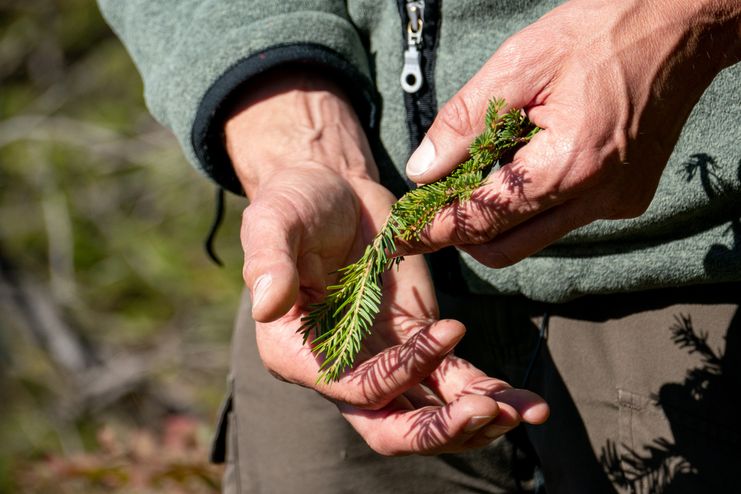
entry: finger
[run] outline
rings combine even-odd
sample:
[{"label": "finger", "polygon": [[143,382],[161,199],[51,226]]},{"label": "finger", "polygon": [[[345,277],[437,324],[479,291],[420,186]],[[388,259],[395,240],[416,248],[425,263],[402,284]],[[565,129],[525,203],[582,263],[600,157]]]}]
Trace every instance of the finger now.
[{"label": "finger", "polygon": [[359,407],[379,409],[389,403],[397,396],[423,381],[435,370],[465,334],[465,328],[461,323],[451,320],[440,320],[421,330],[402,344],[387,349],[364,362],[341,378],[339,382],[319,387],[318,391],[331,397]]},{"label": "finger", "polygon": [[445,405],[445,402],[431,390],[422,385],[418,385],[411,388],[402,395],[408,402],[408,408],[422,408],[428,406],[441,406]]},{"label": "finger", "polygon": [[460,90],[459,92],[443,105],[424,139],[407,163],[406,172],[410,179],[418,183],[430,183],[448,174],[460,163],[468,158],[468,148],[475,137],[482,132],[484,125],[484,118],[490,100],[495,97],[504,99],[507,104],[505,111],[511,108],[524,108],[537,103],[539,94],[547,82],[545,66],[539,61],[529,60],[525,54],[531,50],[526,47],[519,47],[517,41],[511,40],[504,44]]},{"label": "finger", "polygon": [[492,378],[488,378],[469,384],[464,390],[463,394],[478,394],[486,396],[497,401],[502,411],[491,425],[496,425],[502,428],[511,428],[517,425],[521,420],[531,424],[540,424],[546,421],[549,415],[549,408],[545,400],[535,393],[529,390],[514,388],[500,380]]},{"label": "finger", "polygon": [[468,200],[457,202],[439,212],[416,240],[397,243],[397,255],[404,255],[428,252],[450,245],[462,245],[487,243],[502,233],[567,200],[579,192],[578,183],[568,178],[569,171],[567,165],[569,157],[553,152],[550,148],[557,140],[551,131],[543,131],[534,137],[532,141],[516,153],[513,161],[490,174],[483,185],[474,191]]},{"label": "finger", "polygon": [[503,233],[487,243],[476,245],[464,245],[459,247],[483,264],[495,268],[499,268],[511,265],[539,251],[574,230],[598,218],[597,209],[578,200],[572,200],[553,208]]},{"label": "finger", "polygon": [[[576,139],[567,132],[559,132],[548,129],[537,134],[530,143],[517,151],[512,162],[493,172],[482,186],[475,190],[470,199],[455,203],[439,212],[416,240],[397,244],[397,256],[428,252],[450,245],[462,246],[487,244],[520,225],[554,210],[552,221],[537,222],[538,228],[528,231],[527,235],[517,235],[517,242],[511,244],[513,256],[509,261],[505,258],[484,263],[496,267],[508,265],[544,247],[575,228],[600,218],[610,217],[611,201],[580,201],[582,209],[571,206],[554,211],[569,202],[584,197],[603,197],[602,187],[609,176],[588,166],[594,159],[593,150],[583,149],[575,143]],[[485,249],[474,249],[483,253]]]},{"label": "finger", "polygon": [[252,314],[255,320],[262,322],[272,321],[286,313],[294,303],[298,294],[299,282],[296,265],[297,237],[293,223],[278,207],[272,206],[267,207],[259,199],[246,208],[243,217],[241,237],[244,254],[243,276],[247,287],[251,290],[252,300]]},{"label": "finger", "polygon": [[475,449],[484,447],[490,444],[494,440],[500,437],[513,429],[514,427],[503,426],[493,423],[484,427],[471,436],[462,446],[464,449]]},{"label": "finger", "polygon": [[364,410],[344,404],[337,405],[345,417],[356,430],[376,452],[386,455],[421,454],[437,454],[447,452],[457,452],[465,449],[464,444],[478,431],[499,414],[500,410],[495,400],[479,395],[466,395],[442,407],[431,406],[415,410],[409,410],[391,405],[380,410]]},{"label": "finger", "polygon": [[467,361],[454,356],[450,355],[437,368],[424,383],[430,389],[444,401],[449,402],[461,396],[470,394],[487,396],[498,401],[501,409],[499,417],[493,423],[505,428],[511,428],[517,425],[520,420],[534,424],[544,423],[550,413],[547,403],[538,395],[528,390],[513,388],[504,381],[488,376]]}]

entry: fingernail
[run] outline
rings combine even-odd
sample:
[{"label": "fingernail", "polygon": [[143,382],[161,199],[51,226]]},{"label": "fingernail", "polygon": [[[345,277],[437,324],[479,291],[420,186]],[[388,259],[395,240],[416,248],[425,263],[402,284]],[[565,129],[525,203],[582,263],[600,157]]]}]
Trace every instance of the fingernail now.
[{"label": "fingernail", "polygon": [[480,429],[490,422],[496,417],[493,416],[472,416],[464,428],[464,432],[470,433],[476,431]]},{"label": "fingernail", "polygon": [[268,289],[272,282],[272,278],[270,274],[266,274],[259,277],[256,281],[254,285],[252,293],[253,295],[253,308],[254,308],[260,305],[266,294]]},{"label": "fingernail", "polygon": [[499,437],[509,431],[512,427],[503,426],[496,424],[492,424],[487,426],[482,432],[485,437],[492,439]]},{"label": "fingernail", "polygon": [[425,137],[419,146],[412,155],[409,160],[406,167],[406,172],[409,177],[413,179],[425,174],[431,167],[436,155],[436,151],[432,142],[429,138]]}]

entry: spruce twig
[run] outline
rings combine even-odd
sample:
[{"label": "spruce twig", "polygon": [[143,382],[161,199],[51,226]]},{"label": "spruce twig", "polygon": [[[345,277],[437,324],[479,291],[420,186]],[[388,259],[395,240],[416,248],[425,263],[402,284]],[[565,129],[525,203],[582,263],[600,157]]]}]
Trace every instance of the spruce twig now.
[{"label": "spruce twig", "polygon": [[361,346],[363,338],[370,333],[375,317],[380,309],[382,294],[382,274],[402,261],[404,257],[393,257],[396,250],[395,240],[417,240],[426,227],[442,209],[457,201],[466,201],[481,184],[492,167],[509,151],[528,142],[538,130],[520,110],[514,109],[499,115],[506,103],[501,98],[490,101],[485,120],[486,126],[484,132],[475,138],[469,149],[471,158],[461,164],[447,177],[410,191],[392,206],[390,213],[380,231],[358,261],[339,270],[338,284],[327,287],[327,296],[323,302],[310,306],[310,313],[303,318],[301,329],[305,343],[313,332],[313,352],[324,357],[318,380],[327,383],[337,380],[344,371],[352,366]]}]

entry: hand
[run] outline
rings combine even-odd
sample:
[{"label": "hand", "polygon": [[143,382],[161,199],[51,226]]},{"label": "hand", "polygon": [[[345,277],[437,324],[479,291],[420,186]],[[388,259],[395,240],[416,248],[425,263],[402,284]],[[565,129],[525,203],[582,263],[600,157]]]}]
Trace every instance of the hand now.
[{"label": "hand", "polygon": [[630,218],[641,215],[651,202],[663,170],[691,110],[719,70],[741,58],[739,31],[741,4],[731,1],[701,0],[632,0],[625,2],[598,0],[571,0],[507,40],[464,87],[444,105],[422,144],[407,164],[407,174],[418,183],[429,183],[447,174],[467,156],[468,145],[482,129],[486,106],[491,97],[503,97],[511,107],[524,108],[533,122],[544,129],[514,156],[513,162],[492,174],[470,202],[456,206],[455,214],[439,215],[418,245],[410,247],[409,252],[431,251],[450,244],[458,245],[482,263],[492,267],[508,266],[534,253],[573,230],[594,220]]},{"label": "hand", "polygon": [[549,413],[544,401],[529,391],[513,389],[501,381],[489,378],[470,364],[449,353],[466,331],[456,321],[438,321],[437,306],[428,272],[422,258],[410,258],[384,277],[384,302],[371,335],[365,339],[356,367],[332,384],[317,383],[319,361],[297,332],[309,303],[319,301],[337,269],[355,260],[380,227],[394,198],[375,181],[377,174],[364,136],[350,106],[337,89],[314,75],[303,80],[293,73],[288,84],[278,73],[265,90],[252,91],[226,124],[227,148],[251,201],[244,214],[242,241],[245,254],[244,279],[252,294],[258,347],[265,366],[278,378],[315,389],[337,403],[342,413],[376,451],[387,454],[451,452],[484,445],[521,422],[541,423]]}]

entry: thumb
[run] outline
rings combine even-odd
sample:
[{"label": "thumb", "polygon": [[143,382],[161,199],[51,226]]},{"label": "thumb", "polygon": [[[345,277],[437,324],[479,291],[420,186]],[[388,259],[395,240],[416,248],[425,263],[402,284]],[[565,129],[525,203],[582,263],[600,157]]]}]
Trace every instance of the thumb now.
[{"label": "thumb", "polygon": [[296,264],[298,241],[297,227],[274,205],[269,206],[257,201],[244,210],[241,234],[244,257],[243,278],[252,295],[252,315],[255,320],[261,322],[270,322],[284,315],[295,303],[299,288],[299,279]]},{"label": "thumb", "polygon": [[538,74],[526,68],[515,68],[527,62],[521,57],[515,58],[516,62],[512,62],[511,52],[513,43],[505,43],[463,87],[449,100],[442,106],[425,137],[410,158],[406,166],[406,172],[409,178],[419,184],[430,183],[447,175],[459,164],[469,158],[468,149],[474,138],[483,131],[485,116],[491,98],[503,98],[507,105],[502,111],[507,111],[511,108],[524,108],[533,104],[539,91],[538,85],[534,79],[539,79]]}]

